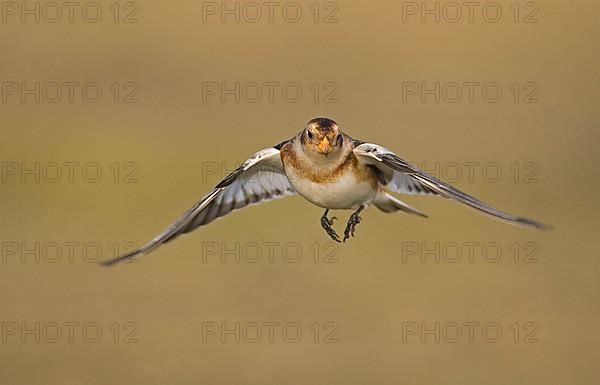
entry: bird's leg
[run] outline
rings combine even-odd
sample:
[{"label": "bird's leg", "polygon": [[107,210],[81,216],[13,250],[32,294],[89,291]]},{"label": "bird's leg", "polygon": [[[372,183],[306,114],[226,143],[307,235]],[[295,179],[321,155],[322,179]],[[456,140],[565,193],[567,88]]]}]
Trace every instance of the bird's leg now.
[{"label": "bird's leg", "polygon": [[345,242],[350,236],[354,237],[355,229],[356,225],[361,222],[361,218],[358,214],[366,207],[363,205],[361,205],[358,210],[351,215],[347,223],[347,225],[344,232],[344,237],[343,241]]},{"label": "bird's leg", "polygon": [[321,218],[321,223],[322,227],[326,230],[327,234],[335,241],[337,242],[341,242],[338,235],[332,227],[334,220],[338,218],[334,217],[330,218],[332,219],[327,218],[327,215],[329,211],[327,208]]}]

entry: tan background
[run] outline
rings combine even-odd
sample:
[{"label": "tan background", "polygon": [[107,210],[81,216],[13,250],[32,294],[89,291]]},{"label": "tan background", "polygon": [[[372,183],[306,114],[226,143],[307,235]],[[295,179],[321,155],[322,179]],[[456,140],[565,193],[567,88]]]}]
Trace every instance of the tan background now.
[{"label": "tan background", "polygon": [[[516,183],[507,176],[497,183],[462,178],[455,185],[496,206],[554,224],[554,232],[540,232],[501,223],[440,199],[411,197],[405,199],[431,215],[429,220],[368,210],[355,238],[337,251],[338,264],[311,263],[311,244],[324,248],[328,240],[319,225],[320,210],[295,197],[242,211],[168,245],[137,263],[106,270],[81,258],[50,263],[9,257],[0,265],[0,315],[3,323],[97,322],[105,332],[97,344],[85,342],[78,333],[73,343],[24,340],[11,335],[0,346],[0,377],[4,384],[208,383],[213,384],[590,384],[598,382],[599,307],[598,204],[598,42],[597,1],[541,1],[537,24],[512,23],[507,7],[513,2],[500,2],[506,13],[500,23],[485,23],[478,14],[475,23],[419,23],[415,17],[402,24],[402,2],[338,2],[337,24],[314,23],[307,7],[313,2],[300,2],[306,13],[299,22],[220,23],[214,18],[203,24],[201,2],[140,2],[137,24],[112,23],[108,14],[99,22],[19,23],[0,23],[0,75],[2,82],[99,82],[106,93],[100,102],[21,103],[14,99],[0,104],[1,162],[97,162],[104,170],[99,183],[74,182],[36,183],[11,177],[2,185],[0,233],[3,243],[97,242],[108,256],[112,243],[145,242],[218,182],[219,177],[202,175],[202,162],[223,162],[230,168],[257,150],[293,136],[312,116],[332,116],[350,135],[386,145],[413,162],[498,162],[508,176],[510,164],[536,162],[538,183]],[[403,103],[401,87],[404,82],[499,82],[506,93],[500,102]],[[216,98],[202,103],[202,82],[298,82],[306,93],[300,102],[220,103]],[[402,242],[442,242],[500,243],[504,258],[497,263],[402,262]],[[202,322],[298,322],[305,333],[298,344],[286,343],[278,334],[274,343],[221,343],[216,337],[202,343]],[[202,262],[202,242],[299,244],[304,258],[298,263],[267,263]],[[499,322],[504,333],[499,343],[487,343],[478,334],[474,343],[420,342],[418,336],[402,341],[402,322],[468,322]],[[139,84],[138,104],[112,103],[108,84],[131,81]],[[531,81],[539,84],[538,104],[513,103],[506,87]],[[533,241],[539,248],[537,264],[511,263],[509,246]],[[313,102],[307,87],[315,82],[336,82],[338,103]],[[336,322],[338,344],[313,343],[309,324]],[[539,326],[536,344],[513,343],[510,324],[534,322]],[[136,162],[138,183],[113,183],[108,165]],[[110,324],[135,322],[138,344],[113,343]]]}]

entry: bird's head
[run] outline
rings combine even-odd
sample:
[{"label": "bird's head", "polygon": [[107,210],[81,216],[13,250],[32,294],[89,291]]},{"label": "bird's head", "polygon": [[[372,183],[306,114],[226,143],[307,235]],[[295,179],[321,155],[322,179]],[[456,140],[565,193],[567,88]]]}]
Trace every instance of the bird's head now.
[{"label": "bird's head", "polygon": [[327,118],[315,118],[308,122],[303,131],[301,132],[300,137],[304,150],[310,153],[322,155],[326,157],[331,153],[335,153],[342,148],[344,141],[343,135],[340,130],[336,122]]}]

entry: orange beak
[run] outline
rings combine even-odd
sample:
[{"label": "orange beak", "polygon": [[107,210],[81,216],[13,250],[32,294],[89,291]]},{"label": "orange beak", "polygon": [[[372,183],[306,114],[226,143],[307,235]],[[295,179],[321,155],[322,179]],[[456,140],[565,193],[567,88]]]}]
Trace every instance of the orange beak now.
[{"label": "orange beak", "polygon": [[330,152],[331,150],[331,146],[327,138],[326,137],[318,144],[318,148],[321,153],[326,154]]}]

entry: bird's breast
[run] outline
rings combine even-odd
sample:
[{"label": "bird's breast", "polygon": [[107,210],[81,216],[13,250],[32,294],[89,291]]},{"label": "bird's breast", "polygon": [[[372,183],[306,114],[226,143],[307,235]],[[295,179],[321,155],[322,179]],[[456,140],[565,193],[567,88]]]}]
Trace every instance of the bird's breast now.
[{"label": "bird's breast", "polygon": [[284,168],[289,181],[298,193],[309,201],[323,208],[336,209],[353,209],[373,201],[378,190],[378,183],[375,173],[369,168],[365,166],[359,166],[352,158],[347,163],[334,167],[313,167],[301,166],[293,162],[284,162]]}]

